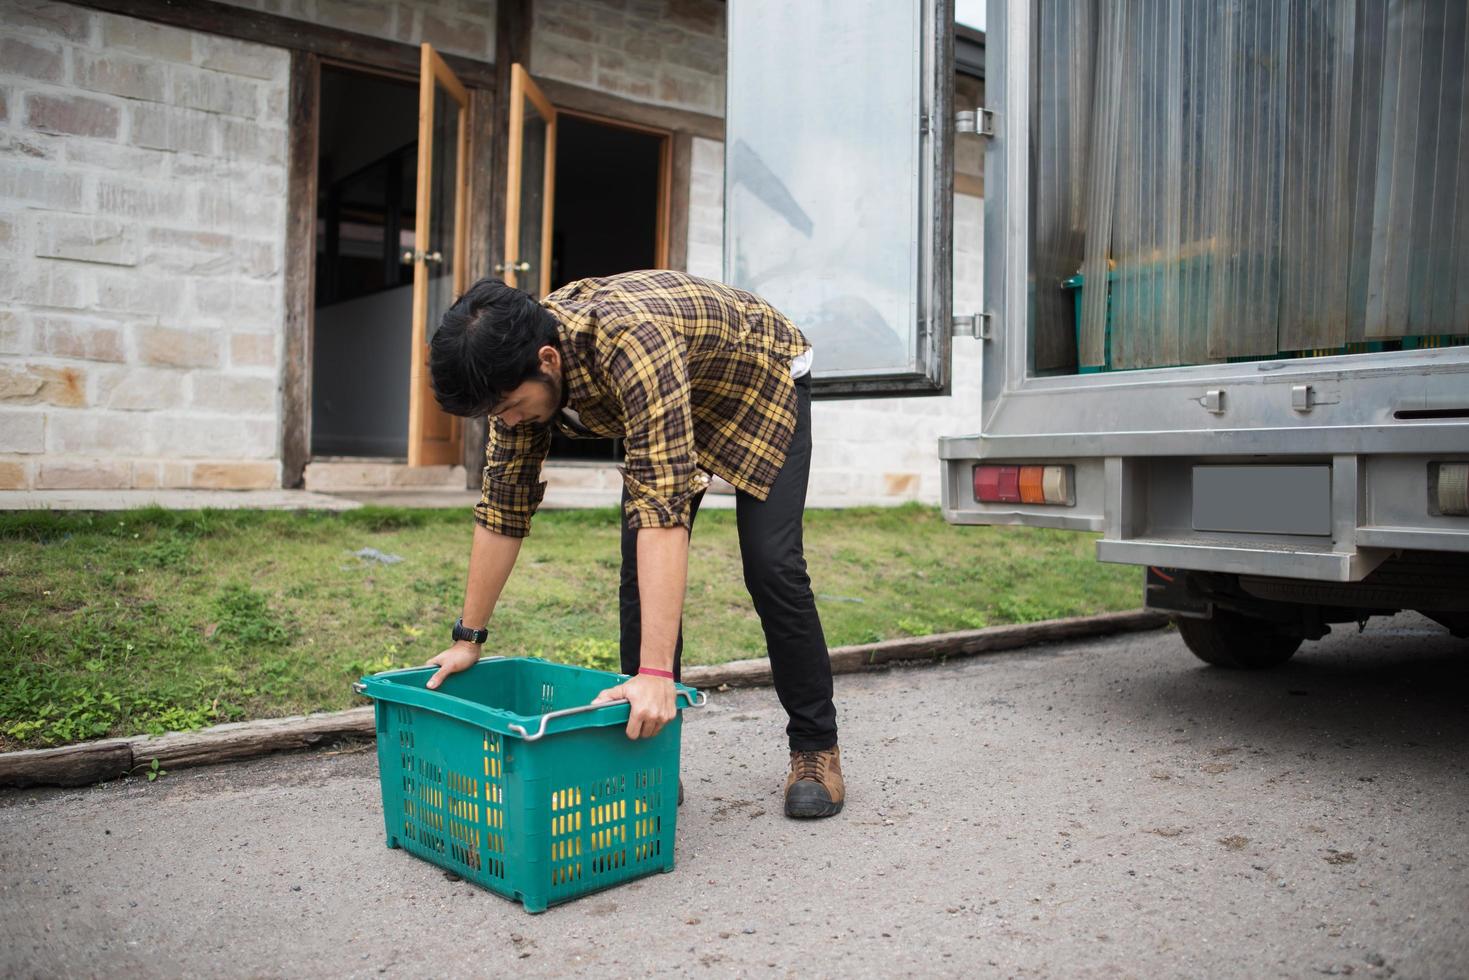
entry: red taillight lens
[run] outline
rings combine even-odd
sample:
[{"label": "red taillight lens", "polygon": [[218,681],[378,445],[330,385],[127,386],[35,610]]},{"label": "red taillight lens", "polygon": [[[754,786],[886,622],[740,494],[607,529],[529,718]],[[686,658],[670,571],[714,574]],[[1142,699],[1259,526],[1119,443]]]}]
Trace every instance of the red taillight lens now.
[{"label": "red taillight lens", "polygon": [[982,502],[996,502],[1000,500],[998,488],[1000,466],[976,466],[973,471],[974,493],[976,500]]},{"label": "red taillight lens", "polygon": [[981,465],[975,467],[973,473],[974,496],[977,501],[987,503],[1018,503],[1056,505],[1071,505],[1071,467],[1058,465]]},{"label": "red taillight lens", "polygon": [[974,472],[975,498],[982,502],[1020,502],[1020,466],[976,466]]}]

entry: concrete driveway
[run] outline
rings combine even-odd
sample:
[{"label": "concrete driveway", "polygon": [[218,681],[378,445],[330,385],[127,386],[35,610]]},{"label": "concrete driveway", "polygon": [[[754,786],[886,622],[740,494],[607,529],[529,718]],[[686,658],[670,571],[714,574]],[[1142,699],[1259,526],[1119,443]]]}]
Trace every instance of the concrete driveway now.
[{"label": "concrete driveway", "polygon": [[857,976],[1469,976],[1469,646],[1410,614],[1313,644],[1282,670],[1250,675],[1202,668],[1170,631],[1034,649],[936,667],[839,678],[838,689],[850,797],[846,814],[820,824],[797,824],[781,816],[782,716],[769,689],[717,695],[707,710],[686,716],[684,768],[690,798],[680,817],[678,869],[534,915],[384,844],[374,754],[361,746],[71,791],[23,791],[0,794],[0,976],[253,976],[730,975]]}]

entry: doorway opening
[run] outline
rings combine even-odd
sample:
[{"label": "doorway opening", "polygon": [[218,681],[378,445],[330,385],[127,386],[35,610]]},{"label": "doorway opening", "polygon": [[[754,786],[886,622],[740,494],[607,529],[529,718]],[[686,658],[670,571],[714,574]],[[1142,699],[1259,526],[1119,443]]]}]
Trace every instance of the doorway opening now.
[{"label": "doorway opening", "polygon": [[[575,280],[665,266],[670,134],[636,128],[564,112],[558,113],[552,241],[551,284],[553,290]],[[621,459],[620,439],[568,439],[554,433],[550,459],[614,462]]]},{"label": "doorway opening", "polygon": [[402,262],[403,252],[414,249],[419,117],[419,85],[414,81],[323,64],[320,75],[315,291],[311,396],[310,454],[314,457],[381,457],[401,461],[407,458],[409,415],[413,266]]}]

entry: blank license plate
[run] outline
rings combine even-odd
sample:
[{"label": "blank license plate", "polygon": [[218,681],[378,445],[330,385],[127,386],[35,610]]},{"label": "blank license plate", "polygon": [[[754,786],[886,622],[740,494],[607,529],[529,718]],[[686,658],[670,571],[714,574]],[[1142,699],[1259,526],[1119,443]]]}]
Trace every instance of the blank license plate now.
[{"label": "blank license plate", "polygon": [[1326,536],[1331,535],[1331,467],[1324,465],[1203,465],[1193,467],[1193,526],[1194,530]]}]

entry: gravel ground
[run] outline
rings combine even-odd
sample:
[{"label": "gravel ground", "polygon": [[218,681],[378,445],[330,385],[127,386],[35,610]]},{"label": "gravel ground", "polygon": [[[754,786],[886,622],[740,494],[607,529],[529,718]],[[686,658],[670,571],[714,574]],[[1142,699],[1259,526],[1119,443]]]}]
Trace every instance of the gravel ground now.
[{"label": "gravel ground", "polygon": [[83,789],[0,792],[0,976],[346,976],[629,975],[974,976],[1268,976],[1461,977],[1469,975],[1469,724],[1469,647],[1413,614],[1338,632],[1275,672],[1243,675],[1201,667],[1169,631],[1066,644],[954,663],[837,679],[850,802],[843,816],[812,825],[782,817],[783,717],[769,689],[717,694],[708,708],[687,716],[683,767],[690,798],[680,817],[677,869],[534,915],[397,850],[385,849],[374,753],[362,745]]}]

